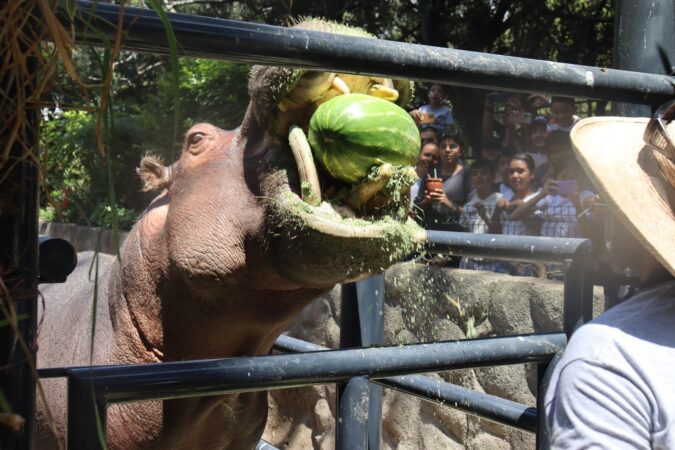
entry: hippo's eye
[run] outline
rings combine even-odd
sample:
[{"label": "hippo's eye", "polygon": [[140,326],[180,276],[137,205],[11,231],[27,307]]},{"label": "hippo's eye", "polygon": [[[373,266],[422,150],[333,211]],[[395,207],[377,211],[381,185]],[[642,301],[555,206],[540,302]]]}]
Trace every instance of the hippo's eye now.
[{"label": "hippo's eye", "polygon": [[194,132],[196,133],[191,134],[188,139],[188,144],[191,146],[198,145],[203,140],[204,136],[204,134],[199,132]]}]

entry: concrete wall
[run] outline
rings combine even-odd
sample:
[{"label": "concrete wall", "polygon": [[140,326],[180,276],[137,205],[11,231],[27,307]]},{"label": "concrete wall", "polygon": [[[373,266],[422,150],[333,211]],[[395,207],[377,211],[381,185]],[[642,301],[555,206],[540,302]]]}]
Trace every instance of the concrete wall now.
[{"label": "concrete wall", "polygon": [[[40,224],[39,233],[43,235],[48,235],[61,238],[70,242],[77,252],[89,251],[93,251],[97,249],[98,242],[98,252],[109,254],[116,254],[116,248],[115,241],[112,230],[106,228],[81,226],[73,224],[52,222],[44,222]],[[121,247],[128,233],[125,231],[120,231],[119,236],[119,246]]]}]

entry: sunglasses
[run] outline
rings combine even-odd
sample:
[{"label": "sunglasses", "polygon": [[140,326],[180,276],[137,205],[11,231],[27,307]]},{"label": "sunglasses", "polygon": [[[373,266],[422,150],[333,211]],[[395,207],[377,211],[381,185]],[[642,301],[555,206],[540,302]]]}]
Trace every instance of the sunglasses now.
[{"label": "sunglasses", "polygon": [[667,124],[675,118],[675,100],[671,100],[658,108],[654,114],[653,118],[647,124],[643,137],[644,141],[652,145],[661,153],[672,161],[675,161],[675,145],[666,128]]}]

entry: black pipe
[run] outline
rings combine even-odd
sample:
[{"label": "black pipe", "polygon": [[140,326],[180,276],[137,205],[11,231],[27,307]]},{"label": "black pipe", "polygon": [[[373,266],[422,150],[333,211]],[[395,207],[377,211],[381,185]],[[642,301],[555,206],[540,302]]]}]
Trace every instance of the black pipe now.
[{"label": "black pipe", "polygon": [[369,422],[368,418],[369,408],[369,390],[370,384],[367,377],[363,376],[353,377],[343,384],[341,389],[336,418],[337,418],[336,431],[336,450],[368,449],[368,434]]},{"label": "black pipe", "polygon": [[[406,376],[390,377],[374,380],[377,384],[417,396],[427,401],[437,402],[449,407],[480,416],[511,427],[534,433],[537,428],[537,410],[522,404],[448,383],[421,375],[410,375]],[[288,336],[281,335],[275,343],[275,348],[282,351],[299,352],[324,351],[329,349]]]},{"label": "black pipe", "polygon": [[[675,23],[675,0],[644,1],[624,0],[616,0],[614,34],[613,68],[641,72],[645,75],[656,74],[675,75],[675,41],[673,27]],[[652,112],[649,107],[641,105],[613,103],[613,114],[625,116],[650,117]]]},{"label": "black pipe", "polygon": [[473,256],[488,257],[492,259],[501,259],[538,262],[559,262],[569,259],[587,258],[591,254],[591,242],[585,239],[569,238],[556,238],[532,236],[480,234],[471,233],[427,230],[427,240],[429,251],[433,253],[442,253],[463,256]]},{"label": "black pipe", "polygon": [[64,283],[77,265],[77,254],[73,246],[67,241],[63,239],[44,235],[40,235],[38,240],[39,246],[39,272],[38,283]]},{"label": "black pipe", "polygon": [[[344,72],[389,76],[429,82],[436,82],[487,89],[499,89],[524,92],[547,92],[552,94],[596,99],[629,101],[635,103],[658,104],[675,97],[675,84],[672,78],[664,76],[482,53],[380,40],[376,40],[236,21],[173,13],[169,15],[181,55],[221,59],[242,63],[278,65]],[[169,48],[164,27],[154,11],[140,8],[125,8],[123,47],[128,50],[168,53]],[[105,40],[112,41],[120,8],[116,5],[87,2],[79,1],[74,25],[80,42],[101,45]],[[63,6],[58,12],[59,19],[68,27],[72,24]]]},{"label": "black pipe", "polygon": [[566,344],[566,336],[562,333],[545,334],[473,339],[424,344],[363,349],[335,350],[317,353],[231,358],[215,360],[175,362],[139,365],[77,368],[69,370],[69,376],[90,380],[97,392],[102,392],[109,403],[194,397],[239,392],[275,389],[344,381],[355,376],[368,376],[373,379],[391,376],[468,368],[547,361]]}]

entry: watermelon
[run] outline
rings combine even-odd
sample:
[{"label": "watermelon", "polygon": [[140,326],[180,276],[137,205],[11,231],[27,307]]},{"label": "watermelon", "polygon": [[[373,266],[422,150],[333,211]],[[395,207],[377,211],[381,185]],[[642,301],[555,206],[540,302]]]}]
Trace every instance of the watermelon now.
[{"label": "watermelon", "polygon": [[413,166],[418,158],[420,146],[420,136],[417,126],[407,112],[394,103],[375,97],[362,94],[348,94],[335,97],[320,105],[310,119],[308,139],[317,159],[330,175],[337,179],[350,183],[355,183],[365,178],[373,166],[388,163],[397,166]]}]

